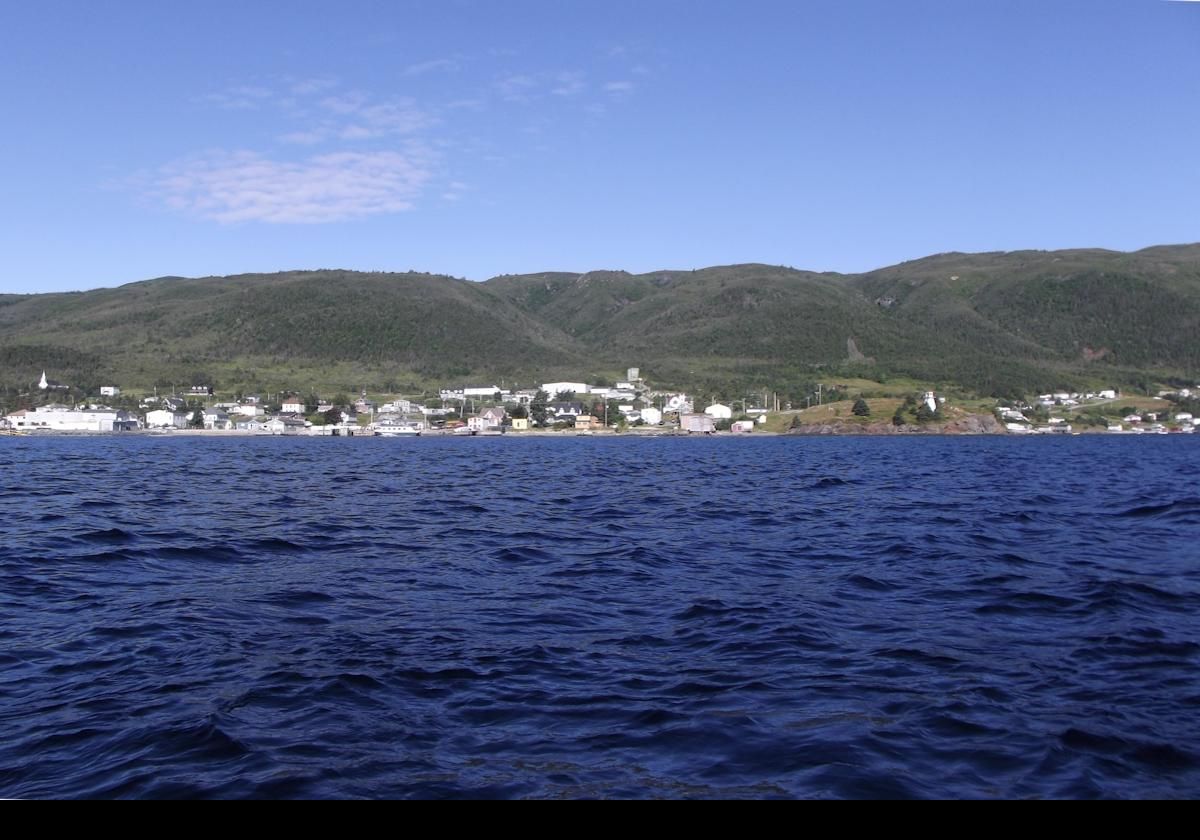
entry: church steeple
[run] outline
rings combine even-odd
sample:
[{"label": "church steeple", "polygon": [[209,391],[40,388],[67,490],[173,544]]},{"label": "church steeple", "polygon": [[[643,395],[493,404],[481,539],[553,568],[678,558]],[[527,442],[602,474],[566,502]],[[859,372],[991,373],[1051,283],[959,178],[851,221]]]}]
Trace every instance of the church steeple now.
[{"label": "church steeple", "polygon": [[48,389],[49,385],[46,375],[45,370],[43,370],[38,386],[39,389],[44,390]]}]

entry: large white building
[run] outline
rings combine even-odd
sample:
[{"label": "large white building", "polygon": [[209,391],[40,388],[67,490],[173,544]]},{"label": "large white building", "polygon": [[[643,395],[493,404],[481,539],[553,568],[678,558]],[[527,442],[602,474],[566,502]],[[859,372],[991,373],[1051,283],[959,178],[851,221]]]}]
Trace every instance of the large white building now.
[{"label": "large white building", "polygon": [[439,392],[439,396],[443,401],[450,400],[457,400],[472,399],[476,400],[493,398],[498,392],[503,396],[509,393],[497,386],[484,386],[466,387],[459,389],[443,389]]},{"label": "large white building", "polygon": [[44,407],[39,409],[18,411],[10,414],[7,418],[12,428],[24,430],[38,430],[62,432],[104,432],[123,431],[138,428],[138,421],[127,412],[109,409],[87,410],[77,410],[64,407]]},{"label": "large white building", "polygon": [[576,382],[552,382],[542,384],[541,389],[553,400],[558,393],[566,391],[574,393],[577,396],[589,393],[589,387],[586,383]]}]

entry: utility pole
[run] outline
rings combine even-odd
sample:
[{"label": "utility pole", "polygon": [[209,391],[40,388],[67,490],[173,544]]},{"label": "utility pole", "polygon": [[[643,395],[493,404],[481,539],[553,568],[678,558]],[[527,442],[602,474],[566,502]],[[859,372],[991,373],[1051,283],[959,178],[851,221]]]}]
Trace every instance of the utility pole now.
[{"label": "utility pole", "polygon": [[818,383],[818,406],[822,405],[822,389],[823,385],[822,383]]}]

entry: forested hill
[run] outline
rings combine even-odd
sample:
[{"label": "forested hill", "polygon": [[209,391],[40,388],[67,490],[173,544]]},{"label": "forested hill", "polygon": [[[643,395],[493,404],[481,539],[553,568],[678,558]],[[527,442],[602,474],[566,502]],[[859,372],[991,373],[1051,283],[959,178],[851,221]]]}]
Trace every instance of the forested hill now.
[{"label": "forested hill", "polygon": [[1130,254],[1100,250],[941,254],[858,275],[818,273],[754,264],[633,275],[619,271],[501,276],[480,284],[438,275],[307,271],[192,279],[164,278],[82,293],[0,296],[0,383],[10,390],[28,386],[45,367],[54,377],[83,386],[110,381],[132,388],[213,380],[227,390],[275,387],[404,390],[438,382],[497,380],[527,384],[546,376],[610,377],[628,366],[639,366],[658,383],[683,387],[787,389],[830,376],[906,377],[966,387],[987,395],[1027,392],[1087,383],[1130,384],[1195,379],[1200,373],[1200,245],[1154,247]]}]

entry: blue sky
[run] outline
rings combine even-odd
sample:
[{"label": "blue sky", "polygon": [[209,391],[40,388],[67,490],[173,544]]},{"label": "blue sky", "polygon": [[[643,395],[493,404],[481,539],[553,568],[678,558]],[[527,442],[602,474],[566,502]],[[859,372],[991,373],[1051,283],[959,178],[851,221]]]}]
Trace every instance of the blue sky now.
[{"label": "blue sky", "polygon": [[936,252],[1078,247],[1133,248],[1200,239],[1200,3],[1162,0],[1018,0],[717,2],[661,0],[586,2],[206,2],[201,4],[43,0],[0,5],[0,76],[3,291],[49,291],[109,286],[167,274],[192,276],[321,267],[427,271],[481,279],[503,273],[610,268],[641,271],[754,261],[820,270],[860,271]]}]

